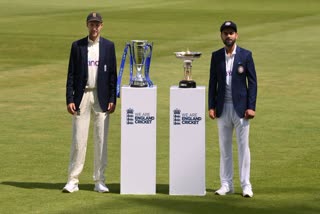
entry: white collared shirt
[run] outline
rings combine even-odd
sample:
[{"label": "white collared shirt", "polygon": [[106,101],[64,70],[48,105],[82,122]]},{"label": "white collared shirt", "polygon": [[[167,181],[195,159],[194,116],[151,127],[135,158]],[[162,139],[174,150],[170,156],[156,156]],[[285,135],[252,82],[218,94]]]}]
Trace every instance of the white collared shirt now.
[{"label": "white collared shirt", "polygon": [[99,42],[100,38],[99,38],[95,41],[90,40],[88,36],[88,79],[86,87],[91,89],[96,88],[97,81],[97,77],[99,61]]},{"label": "white collared shirt", "polygon": [[234,49],[231,55],[232,56],[228,56],[226,50],[225,51],[225,55],[226,73],[226,83],[225,98],[225,102],[227,103],[231,103],[232,101],[232,73],[234,60],[236,52],[236,50],[237,46],[235,45]]}]

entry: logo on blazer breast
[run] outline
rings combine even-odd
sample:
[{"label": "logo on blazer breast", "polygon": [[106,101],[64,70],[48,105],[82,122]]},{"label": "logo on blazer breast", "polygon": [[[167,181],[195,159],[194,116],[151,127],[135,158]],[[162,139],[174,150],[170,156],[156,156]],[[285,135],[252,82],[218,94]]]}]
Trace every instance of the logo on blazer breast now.
[{"label": "logo on blazer breast", "polygon": [[244,71],[244,67],[240,61],[238,64],[238,70],[237,70],[239,74],[242,74]]}]

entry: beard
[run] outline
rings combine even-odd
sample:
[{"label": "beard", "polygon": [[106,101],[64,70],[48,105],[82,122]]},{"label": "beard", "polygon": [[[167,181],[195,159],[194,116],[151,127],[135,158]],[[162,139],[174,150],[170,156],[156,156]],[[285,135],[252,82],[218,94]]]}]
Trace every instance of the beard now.
[{"label": "beard", "polygon": [[225,39],[223,42],[227,47],[231,47],[235,44],[236,40],[229,39]]}]

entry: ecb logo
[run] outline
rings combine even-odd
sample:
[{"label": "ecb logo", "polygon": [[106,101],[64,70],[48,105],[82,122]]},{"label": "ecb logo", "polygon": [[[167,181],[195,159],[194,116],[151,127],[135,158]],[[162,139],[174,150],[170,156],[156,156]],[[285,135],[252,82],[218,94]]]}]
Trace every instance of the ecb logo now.
[{"label": "ecb logo", "polygon": [[173,110],[173,125],[181,125],[181,111],[180,109],[177,109]]},{"label": "ecb logo", "polygon": [[135,114],[134,109],[130,108],[126,110],[126,123],[127,125],[142,124],[151,124],[155,119],[156,118],[149,113],[142,113],[140,112],[136,113]]},{"label": "ecb logo", "polygon": [[134,110],[132,108],[128,108],[130,109],[127,109],[127,118],[126,116],[127,120],[127,124],[130,125],[134,124]]},{"label": "ecb logo", "polygon": [[173,110],[173,125],[198,125],[201,120],[202,120],[202,117],[198,116],[198,113],[188,113],[182,112],[179,108],[178,110],[177,108]]}]

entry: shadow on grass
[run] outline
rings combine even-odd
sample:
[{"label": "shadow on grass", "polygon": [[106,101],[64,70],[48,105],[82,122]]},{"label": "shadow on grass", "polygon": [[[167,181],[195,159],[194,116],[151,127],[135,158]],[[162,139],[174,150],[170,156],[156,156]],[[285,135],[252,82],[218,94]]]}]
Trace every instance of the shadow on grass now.
[{"label": "shadow on grass", "polygon": [[[51,190],[49,189],[56,190],[60,190],[64,187],[65,183],[54,183],[34,182],[21,182],[9,181],[5,181],[0,183],[3,185],[13,186],[15,187],[27,189],[46,189]],[[168,195],[169,193],[169,185],[167,184],[156,184],[156,193],[159,194],[163,194]],[[119,194],[120,194],[120,184],[118,183],[111,183],[107,185],[110,191],[110,193]],[[95,184],[79,184],[79,189],[83,191],[93,191],[94,185]],[[214,192],[214,190],[210,189],[205,190],[208,192]]]},{"label": "shadow on grass", "polygon": [[[46,189],[51,190],[49,189],[56,190],[62,190],[65,185],[65,183],[54,183],[34,182],[20,182],[10,181],[6,181],[1,183],[3,185],[13,186],[15,187],[27,189]],[[94,187],[94,184],[79,184],[79,189],[82,191],[93,191]],[[114,183],[116,184],[110,184],[106,185],[109,187],[111,193],[120,193],[120,184]]]}]

